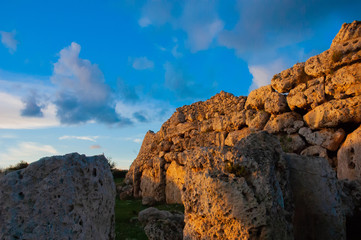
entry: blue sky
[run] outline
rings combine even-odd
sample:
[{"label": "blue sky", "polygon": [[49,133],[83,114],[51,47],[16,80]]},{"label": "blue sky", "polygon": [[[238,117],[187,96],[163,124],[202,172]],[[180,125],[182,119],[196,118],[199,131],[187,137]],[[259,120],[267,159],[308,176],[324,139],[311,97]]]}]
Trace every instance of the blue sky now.
[{"label": "blue sky", "polygon": [[89,155],[102,154],[112,158],[120,168],[128,168],[139,150],[143,137],[148,130],[158,131],[162,123],[180,106],[209,98],[222,90],[238,95],[248,95],[249,91],[263,85],[269,84],[273,75],[329,48],[331,42],[343,23],[361,19],[361,1],[286,1],[246,0],[231,1],[139,1],[131,0],[117,1],[113,0],[99,1],[29,1],[0,1],[0,144],[2,148],[0,155],[0,167],[5,167],[23,160],[31,162],[45,156],[77,152]]}]

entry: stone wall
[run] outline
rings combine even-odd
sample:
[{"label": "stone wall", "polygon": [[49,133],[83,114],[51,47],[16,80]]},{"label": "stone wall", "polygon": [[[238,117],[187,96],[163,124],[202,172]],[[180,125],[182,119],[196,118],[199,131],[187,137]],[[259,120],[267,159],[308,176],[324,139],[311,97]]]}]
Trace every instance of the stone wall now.
[{"label": "stone wall", "polygon": [[275,75],[271,80],[271,84],[252,91],[248,97],[237,97],[229,93],[222,92],[203,102],[197,102],[191,105],[178,108],[169,120],[165,122],[158,133],[148,132],[145,137],[139,155],[133,163],[127,176],[128,193],[136,197],[142,197],[145,204],[161,201],[166,201],[170,203],[182,202],[180,192],[185,163],[184,152],[199,147],[232,147],[241,139],[253,132],[264,130],[277,136],[284,151],[303,155],[318,156],[326,158],[333,169],[337,171],[338,177],[342,179],[359,179],[361,175],[361,154],[357,154],[360,149],[360,130],[356,130],[361,124],[361,22],[354,21],[350,24],[344,24],[333,41],[330,49],[309,59],[304,63],[297,63],[293,67]]}]

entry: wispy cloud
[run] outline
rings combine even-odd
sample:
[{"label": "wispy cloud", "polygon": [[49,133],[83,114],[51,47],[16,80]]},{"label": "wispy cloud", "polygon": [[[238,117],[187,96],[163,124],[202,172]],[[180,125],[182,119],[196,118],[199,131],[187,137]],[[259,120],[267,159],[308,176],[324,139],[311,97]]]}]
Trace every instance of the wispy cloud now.
[{"label": "wispy cloud", "polygon": [[13,54],[17,49],[18,41],[15,39],[16,31],[14,30],[11,32],[0,31],[1,39],[2,44],[7,48],[8,48],[10,53]]},{"label": "wispy cloud", "polygon": [[79,55],[81,48],[79,44],[73,42],[70,46],[65,48],[60,51],[60,57],[54,65],[54,71],[51,80],[59,89],[56,96],[55,103],[57,107],[57,115],[62,123],[67,124],[73,124],[84,123],[92,120],[98,122],[113,125],[125,125],[130,124],[129,119],[122,118],[119,113],[117,114],[115,110],[115,103],[112,97],[113,94],[109,86],[105,84],[105,80],[103,74],[96,64],[93,64],[88,60],[80,58]]},{"label": "wispy cloud", "polygon": [[136,138],[132,140],[134,141],[132,142],[138,143],[142,143],[142,139],[138,138]]},{"label": "wispy cloud", "polygon": [[[148,0],[142,8],[142,15],[138,22],[141,27],[147,27],[152,25],[159,26],[169,24],[175,29],[182,29],[187,35],[187,45],[192,52],[208,49],[209,47],[216,38],[219,32],[223,29],[224,25],[223,21],[218,16],[216,9],[217,1],[213,0],[208,1],[204,0],[196,1],[156,1]],[[179,14],[172,14],[175,12]]]},{"label": "wispy cloud", "polygon": [[251,87],[250,85],[249,91],[251,91],[260,87],[267,85],[271,83],[271,80],[274,75],[275,74],[280,72],[285,69],[285,65],[282,60],[278,60],[269,64],[263,65],[253,65],[249,66],[249,72],[251,73],[253,77]]},{"label": "wispy cloud", "polygon": [[96,142],[96,138],[97,139],[100,137],[98,136],[68,136],[67,135],[59,137],[59,140],[67,140],[71,139],[82,140]]},{"label": "wispy cloud", "polygon": [[58,154],[58,152],[53,146],[49,145],[44,145],[39,143],[33,142],[21,142],[16,145],[16,146],[5,149],[0,154],[0,167],[4,168],[17,163],[23,160],[30,163],[31,162],[36,161],[42,157],[46,156],[47,155],[53,155]]},{"label": "wispy cloud", "polygon": [[209,88],[192,80],[192,78],[182,67],[173,64],[169,62],[164,63],[165,75],[165,87],[166,87],[175,93],[177,97],[185,99],[190,98],[194,99],[195,98],[199,98],[205,95],[209,89]]},{"label": "wispy cloud", "polygon": [[91,144],[90,149],[99,149],[102,147],[99,145],[92,145]]},{"label": "wispy cloud", "polygon": [[146,57],[138,57],[140,58],[136,58],[133,60],[132,67],[137,70],[143,70],[150,69],[154,68],[154,62],[150,60]]}]

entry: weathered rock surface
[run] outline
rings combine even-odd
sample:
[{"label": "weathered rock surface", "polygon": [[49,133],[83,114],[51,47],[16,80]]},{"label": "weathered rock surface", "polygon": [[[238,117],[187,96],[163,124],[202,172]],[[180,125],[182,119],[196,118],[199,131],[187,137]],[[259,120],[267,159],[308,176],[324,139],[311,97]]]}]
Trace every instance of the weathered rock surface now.
[{"label": "weathered rock surface", "polygon": [[265,126],[270,117],[270,114],[263,110],[259,111],[257,111],[252,109],[246,111],[246,123],[249,128],[255,130],[262,130]]},{"label": "weathered rock surface", "polygon": [[295,208],[293,220],[294,232],[295,239],[346,239],[345,224],[345,214],[343,210],[340,194],[341,190],[336,177],[335,173],[324,158],[308,157],[291,154],[286,155],[290,169],[290,180],[294,205]]},{"label": "weathered rock surface", "polygon": [[277,74],[272,78],[271,83],[273,89],[280,93],[284,93],[288,92],[299,84],[307,82],[311,77],[306,74],[304,70],[305,64],[306,63],[296,63],[292,68],[285,70],[278,74]]},{"label": "weathered rock surface", "polygon": [[[344,196],[335,185],[334,174],[329,171],[331,166],[340,178],[361,179],[357,163],[359,154],[355,143],[360,137],[355,129],[361,124],[361,26],[360,21],[344,25],[334,40],[330,49],[274,76],[270,85],[252,91],[248,97],[239,97],[223,92],[217,94],[208,100],[179,108],[162,126],[158,133],[148,132],[137,158],[133,163],[125,181],[124,193],[143,198],[143,203],[150,204],[161,201],[182,203],[186,205],[186,217],[185,239],[213,239],[220,238],[239,239],[242,235],[245,239],[252,238],[259,239],[273,236],[277,239],[288,239],[292,231],[292,219],[284,216],[292,216],[292,207],[281,208],[274,200],[281,194],[285,205],[290,206],[295,203],[297,220],[293,222],[296,230],[295,239],[344,239],[346,231],[336,219],[344,222],[344,213],[339,213],[339,201],[336,192]],[[284,152],[302,154],[295,159],[296,166],[301,172],[292,177],[294,186],[303,185],[296,194],[297,203],[289,200],[289,188],[283,179],[288,173],[287,166],[281,164],[285,160],[277,160],[282,151],[278,154],[279,144]],[[264,129],[278,139],[280,144],[271,140],[264,151],[262,141],[255,143],[246,150],[238,142],[243,142]],[[312,184],[316,185],[309,188],[324,194],[310,193],[302,188]],[[320,232],[308,224],[302,225],[306,218],[316,226],[320,225]],[[315,224],[321,219],[330,224],[329,234],[325,224]],[[307,206],[315,209],[307,209],[303,216],[299,206]],[[352,217],[353,224],[361,221],[361,213],[359,220],[348,213],[347,218]],[[258,151],[259,158],[248,155],[248,151]],[[319,205],[325,200],[329,205],[323,208]],[[329,166],[323,170],[319,169],[328,161]],[[308,180],[302,185],[302,176]],[[329,216],[324,212],[335,211]],[[314,160],[315,173],[311,169]],[[265,199],[263,190],[269,193]],[[327,160],[319,160],[315,157],[322,157]],[[316,173],[313,177],[306,174]],[[270,171],[273,160],[274,168]],[[276,152],[269,152],[269,148]],[[284,209],[285,215],[281,214]]]},{"label": "weathered rock surface", "polygon": [[289,106],[291,110],[300,109],[312,109],[326,101],[325,95],[324,76],[319,78],[315,79],[299,85],[290,91],[287,97],[288,106]]},{"label": "weathered rock surface", "polygon": [[361,63],[356,63],[349,66],[346,66],[338,70],[332,74],[327,76],[325,83],[325,94],[332,97],[336,99],[340,99],[357,96],[361,95]]},{"label": "weathered rock surface", "polygon": [[340,30],[333,40],[331,46],[331,48],[334,47],[334,46],[348,41],[354,39],[361,37],[361,21],[353,21],[352,23],[348,24],[349,23],[344,23],[341,28]]},{"label": "weathered rock surface", "polygon": [[31,164],[26,168],[8,174],[0,179],[0,239],[96,239],[103,240],[114,239],[114,220],[115,186],[108,163],[104,156],[88,157],[74,153],[61,156],[43,158]]},{"label": "weathered rock surface", "polygon": [[288,176],[285,163],[281,157],[281,148],[276,138],[265,132],[252,134],[242,140],[233,148],[222,150],[215,148],[200,148],[188,152],[183,198],[185,209],[185,220],[184,239],[293,239],[292,226],[292,207],[290,201],[290,190],[288,184]]},{"label": "weathered rock surface", "polygon": [[277,135],[278,138],[280,142],[282,148],[284,152],[291,153],[299,153],[305,148],[306,144],[305,142],[299,134],[295,133],[296,134],[284,135]]},{"label": "weathered rock surface", "polygon": [[355,130],[355,131],[348,135],[345,141],[342,145],[337,154],[338,162],[338,170],[337,175],[339,179],[345,179],[354,180],[358,179],[361,180],[361,126]]},{"label": "weathered rock surface", "polygon": [[305,72],[309,75],[316,77],[331,73],[341,67],[355,63],[361,59],[361,47],[360,22],[353,22],[353,23],[343,26],[343,28],[333,42],[330,49],[316,56],[312,57],[306,61],[305,68]]},{"label": "weathered rock surface", "polygon": [[264,110],[264,105],[267,97],[270,96],[273,91],[271,85],[267,85],[254,90],[250,92],[247,98],[247,100],[245,104],[245,108],[248,109]]},{"label": "weathered rock surface", "polygon": [[145,232],[149,240],[168,240],[172,239],[177,240],[183,240],[184,216],[182,213],[172,213],[168,211],[163,210],[159,210],[153,207],[151,207],[144,210],[139,213],[138,218],[144,227]]},{"label": "weathered rock surface", "polygon": [[246,102],[245,107],[246,109],[265,110],[266,112],[274,114],[286,112],[288,109],[287,102],[285,96],[281,94],[276,92],[272,89],[271,85],[268,85],[252,91],[249,95]]},{"label": "weathered rock surface", "polygon": [[357,123],[361,122],[361,96],[356,96],[356,97],[338,100],[332,100],[321,105],[304,115],[304,121],[313,129],[328,127],[336,127],[342,124],[349,123]]},{"label": "weathered rock surface", "polygon": [[334,129],[323,129],[319,131],[312,131],[310,128],[304,127],[299,130],[299,134],[304,137],[309,144],[321,146],[331,151],[336,151],[339,147],[345,137],[345,131],[341,128],[336,130]]},{"label": "weathered rock surface", "polygon": [[300,114],[293,112],[289,112],[278,115],[272,115],[271,117],[264,128],[264,130],[269,131],[267,132],[272,133],[287,132],[288,134],[295,133],[302,127],[303,127],[304,123]]},{"label": "weathered rock surface", "polygon": [[229,146],[233,146],[239,141],[250,134],[251,134],[251,130],[248,128],[243,128],[243,129],[230,132],[227,137],[225,141],[225,145]]},{"label": "weathered rock surface", "polygon": [[184,168],[185,167],[178,165],[174,160],[170,165],[166,171],[166,185],[165,189],[166,201],[167,203],[172,204],[177,203],[182,204],[182,197],[181,193],[184,183],[184,177],[185,173]]}]

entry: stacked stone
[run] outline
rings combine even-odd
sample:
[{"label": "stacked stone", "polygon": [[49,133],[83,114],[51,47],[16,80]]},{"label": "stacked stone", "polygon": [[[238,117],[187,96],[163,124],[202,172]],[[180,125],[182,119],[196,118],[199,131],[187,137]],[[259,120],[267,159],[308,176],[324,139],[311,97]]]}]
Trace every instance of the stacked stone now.
[{"label": "stacked stone", "polygon": [[231,148],[240,140],[251,133],[264,130],[278,137],[284,152],[324,157],[336,171],[339,179],[360,179],[361,175],[361,61],[361,22],[354,21],[350,24],[344,24],[333,41],[330,49],[309,59],[304,63],[299,63],[273,77],[271,84],[252,91],[248,97],[237,97],[231,94],[222,92],[203,102],[197,102],[191,105],[178,108],[168,121],[163,124],[159,132],[155,133],[149,131],[145,137],[140,152],[131,167],[126,180],[127,185],[120,190],[123,196],[132,195],[136,197],[142,197],[144,204],[151,204],[155,202],[182,203],[181,191],[183,187],[186,161],[185,152],[200,147],[212,147]]}]

